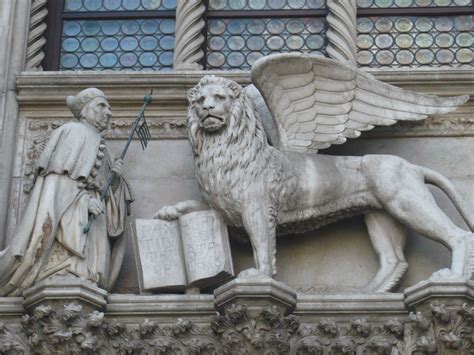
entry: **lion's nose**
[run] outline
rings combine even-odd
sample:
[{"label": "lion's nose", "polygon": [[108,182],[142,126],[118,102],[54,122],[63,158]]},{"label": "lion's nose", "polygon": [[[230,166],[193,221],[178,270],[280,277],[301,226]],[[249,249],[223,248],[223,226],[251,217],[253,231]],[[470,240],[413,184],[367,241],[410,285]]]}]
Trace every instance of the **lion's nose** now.
[{"label": "lion's nose", "polygon": [[203,104],[203,108],[206,110],[209,110],[214,109],[215,105],[213,101],[211,100],[205,100]]}]

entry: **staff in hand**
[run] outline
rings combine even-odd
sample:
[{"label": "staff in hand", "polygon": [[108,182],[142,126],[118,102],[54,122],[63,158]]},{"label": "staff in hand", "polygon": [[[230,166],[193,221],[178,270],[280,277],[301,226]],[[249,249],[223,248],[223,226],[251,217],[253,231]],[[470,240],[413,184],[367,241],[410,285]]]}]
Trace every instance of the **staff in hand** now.
[{"label": "staff in hand", "polygon": [[88,223],[84,226],[83,231],[86,235],[89,231],[91,226],[97,215],[103,213],[103,206],[102,201],[104,200],[108,190],[113,183],[114,179],[121,176],[123,165],[123,160],[126,154],[130,144],[136,132],[143,150],[147,147],[148,141],[152,138],[145,118],[145,109],[152,100],[153,89],[151,90],[149,95],[144,96],[144,103],[137,116],[132,126],[132,128],[127,141],[119,157],[115,161],[111,169],[111,173],[108,178],[107,182],[100,192],[100,200],[95,200],[98,202],[92,202],[89,206],[89,211],[92,213],[89,217]]}]

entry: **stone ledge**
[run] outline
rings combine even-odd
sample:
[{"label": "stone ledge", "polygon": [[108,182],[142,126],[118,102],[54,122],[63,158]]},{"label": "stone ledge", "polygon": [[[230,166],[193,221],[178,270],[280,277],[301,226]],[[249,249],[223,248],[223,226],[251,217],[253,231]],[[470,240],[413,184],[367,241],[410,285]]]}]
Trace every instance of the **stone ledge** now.
[{"label": "stone ledge", "polygon": [[21,297],[0,297],[0,319],[1,317],[12,316],[18,316],[24,313],[23,302],[23,298]]},{"label": "stone ledge", "polygon": [[[203,75],[218,75],[234,80],[244,85],[251,83],[250,71],[219,71],[187,71],[149,72],[117,71],[107,72],[77,71],[51,72],[23,72],[17,76],[18,101],[22,104],[45,104],[58,103],[63,104],[65,96],[74,93],[86,87],[97,86],[104,90],[111,102],[142,102],[143,96],[151,88],[155,89],[154,98],[156,102],[160,101],[164,104],[169,105],[175,103],[186,103],[186,91],[196,84]],[[371,69],[366,71],[373,75],[378,79],[407,89],[435,94],[446,95],[474,94],[474,68],[429,68],[427,69],[409,69],[405,70],[395,69]],[[130,93],[130,88],[134,89]]]},{"label": "stone ledge", "polygon": [[107,292],[90,282],[75,277],[61,276],[55,276],[41,281],[34,286],[24,291],[23,294],[24,299],[23,306],[27,309],[31,309],[40,304],[44,304],[59,303],[63,304],[69,302],[82,304],[88,308],[93,309],[102,309],[106,304]]},{"label": "stone ledge", "polygon": [[236,304],[245,304],[248,308],[250,312],[256,311],[260,312],[263,308],[274,305],[285,314],[291,312],[295,307],[297,303],[297,293],[293,289],[282,283],[269,278],[257,279],[245,279],[237,278],[218,288],[214,292],[216,310],[222,311],[229,306]]},{"label": "stone ledge", "polygon": [[150,295],[136,295],[112,294],[108,296],[108,301],[106,309],[106,313],[111,316],[120,315],[129,315],[132,313],[135,315],[178,315],[183,314],[190,315],[194,314],[203,316],[216,314],[214,306],[214,296],[205,294],[195,295],[172,294]]},{"label": "stone ledge", "polygon": [[404,295],[400,293],[393,294],[391,293],[383,293],[379,294],[345,294],[323,295],[298,295],[298,302],[294,313],[299,315],[302,314],[319,314],[330,315],[343,314],[382,314],[407,314],[404,301]]},{"label": "stone ledge", "polygon": [[406,307],[411,308],[429,299],[448,298],[461,298],[467,300],[474,301],[474,280],[448,280],[428,280],[422,281],[417,284],[410,287],[406,288],[404,292],[405,296]]}]

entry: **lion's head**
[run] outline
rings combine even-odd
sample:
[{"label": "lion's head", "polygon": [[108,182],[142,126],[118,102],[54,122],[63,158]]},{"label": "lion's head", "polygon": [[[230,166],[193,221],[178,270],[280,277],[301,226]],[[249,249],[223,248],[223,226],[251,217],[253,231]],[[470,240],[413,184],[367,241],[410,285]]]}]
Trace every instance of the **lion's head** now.
[{"label": "lion's head", "polygon": [[229,142],[234,141],[241,141],[245,139],[253,142],[265,140],[265,133],[256,113],[254,106],[250,98],[239,84],[232,80],[210,75],[212,76],[204,76],[197,85],[188,92],[189,107],[188,114],[188,135],[196,155],[200,153],[204,139],[214,140],[221,136],[229,137]]},{"label": "lion's head", "polygon": [[188,98],[190,104],[190,108],[198,119],[198,123],[199,127],[208,132],[214,132],[223,128],[228,122],[232,106],[235,100],[239,97],[242,90],[241,86],[235,82],[227,79],[213,76],[204,76],[196,86],[189,91]]}]

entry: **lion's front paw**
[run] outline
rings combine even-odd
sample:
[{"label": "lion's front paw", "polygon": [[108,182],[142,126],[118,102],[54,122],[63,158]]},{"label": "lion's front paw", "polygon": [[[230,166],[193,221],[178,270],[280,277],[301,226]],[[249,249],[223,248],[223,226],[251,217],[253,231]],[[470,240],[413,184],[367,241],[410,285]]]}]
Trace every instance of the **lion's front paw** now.
[{"label": "lion's front paw", "polygon": [[179,212],[175,206],[164,206],[154,215],[154,219],[158,219],[165,220],[169,221],[174,220],[180,217],[180,213]]}]

